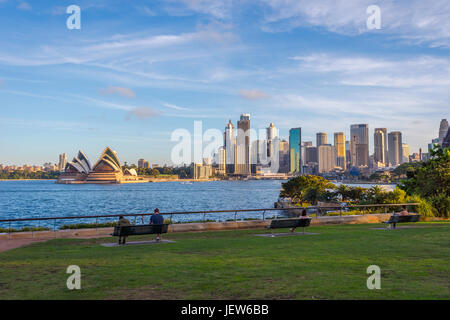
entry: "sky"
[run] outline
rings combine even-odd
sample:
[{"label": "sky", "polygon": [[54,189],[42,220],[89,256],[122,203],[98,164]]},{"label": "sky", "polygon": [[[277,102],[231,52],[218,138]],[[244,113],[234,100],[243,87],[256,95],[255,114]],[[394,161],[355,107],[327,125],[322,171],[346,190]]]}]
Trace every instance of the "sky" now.
[{"label": "sky", "polygon": [[[59,153],[66,153],[70,161],[81,148],[94,163],[107,145],[116,150],[122,162],[136,163],[140,157],[157,164],[170,163],[171,150],[177,143],[170,140],[172,132],[180,127],[193,132],[194,121],[202,121],[203,130],[214,128],[223,131],[230,118],[235,125],[241,113],[250,113],[252,128],[261,129],[273,122],[282,138],[287,138],[290,127],[302,127],[303,141],[314,141],[317,132],[326,132],[331,143],[335,132],[345,132],[348,140],[351,124],[369,123],[370,153],[373,153],[373,128],[385,127],[390,131],[401,131],[412,152],[417,152],[437,137],[441,118],[450,118],[450,1],[334,0],[162,0],[142,1],[95,0],[45,1],[0,0],[0,163],[11,165],[57,163]],[[80,7],[81,29],[68,29],[66,8],[74,4]],[[380,7],[381,29],[369,29],[367,9],[371,4]]]}]

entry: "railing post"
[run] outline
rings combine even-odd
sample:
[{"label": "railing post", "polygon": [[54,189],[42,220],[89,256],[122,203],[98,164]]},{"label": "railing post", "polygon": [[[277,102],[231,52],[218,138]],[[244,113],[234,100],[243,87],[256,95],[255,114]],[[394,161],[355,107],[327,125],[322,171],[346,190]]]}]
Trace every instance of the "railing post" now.
[{"label": "railing post", "polygon": [[98,217],[96,217],[96,233],[98,236]]},{"label": "railing post", "polygon": [[265,209],[263,212],[263,220],[265,220]]},{"label": "railing post", "polygon": [[203,221],[205,224],[205,219],[206,213],[203,213]]},{"label": "railing post", "polygon": [[10,241],[11,237],[11,221],[9,221],[8,234],[8,238]]},{"label": "railing post", "polygon": [[235,218],[234,219],[236,223],[237,220],[237,212],[235,210]]},{"label": "railing post", "polygon": [[56,219],[54,219],[54,238],[56,238]]}]

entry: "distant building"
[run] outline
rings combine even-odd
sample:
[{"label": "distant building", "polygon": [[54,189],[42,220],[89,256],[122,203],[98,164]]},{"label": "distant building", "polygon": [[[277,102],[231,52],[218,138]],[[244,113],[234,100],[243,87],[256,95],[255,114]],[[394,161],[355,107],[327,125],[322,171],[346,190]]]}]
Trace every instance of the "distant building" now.
[{"label": "distant building", "polygon": [[301,167],[302,163],[301,154],[301,128],[292,128],[289,132],[289,150],[290,166],[289,171],[292,173],[301,173]]},{"label": "distant building", "polygon": [[327,145],[321,145],[317,147],[318,169],[318,173],[326,173],[332,171],[335,167],[336,151],[335,147],[329,144],[325,144]]},{"label": "distant building", "polygon": [[345,143],[346,141],[344,132],[338,132],[334,133],[334,144],[336,151],[336,165],[345,171],[346,167],[346,147]]},{"label": "distant building", "polygon": [[448,119],[442,119],[440,123],[439,134],[438,140],[439,139],[438,143],[442,146],[445,136],[446,136],[449,129],[449,124],[447,120]]},{"label": "distant building", "polygon": [[149,161],[145,161],[143,165],[144,170],[145,169],[149,169],[150,167]]},{"label": "distant building", "polygon": [[316,163],[318,162],[317,151],[317,147],[314,147],[310,146],[305,148],[305,165],[307,165],[310,163]]},{"label": "distant building", "polygon": [[327,134],[323,132],[320,132],[316,134],[316,145],[318,148],[318,146],[327,144]]},{"label": "distant building", "polygon": [[402,143],[402,163],[406,163],[409,162],[410,150],[410,148],[408,144]]},{"label": "distant building", "polygon": [[63,170],[64,172],[67,162],[67,157],[65,153],[59,155],[58,171],[62,172]]},{"label": "distant building", "polygon": [[389,159],[391,166],[397,166],[401,164],[403,159],[403,155],[402,136],[401,132],[397,131],[396,131],[388,133],[388,138]]},{"label": "distant building", "polygon": [[267,157],[269,157],[270,158],[273,152],[273,147],[274,149],[273,142],[276,137],[278,137],[278,131],[276,127],[275,127],[273,123],[270,123],[269,127],[266,128],[267,149]]},{"label": "distant building", "polygon": [[237,149],[236,142],[235,134],[234,130],[234,126],[231,121],[231,120],[228,121],[230,122],[226,125],[224,135],[224,144],[226,156],[226,172],[230,173],[234,173],[235,171],[235,165],[237,161],[236,156],[237,156],[236,147]]},{"label": "distant building", "polygon": [[190,170],[191,178],[196,179],[207,179],[212,176],[212,166],[210,165],[196,164],[192,164]]},{"label": "distant building", "polygon": [[144,168],[144,165],[146,161],[143,159],[139,159],[138,162],[138,169]]},{"label": "distant building", "polygon": [[374,133],[374,161],[377,163],[381,163],[386,166],[387,164],[388,166],[388,156],[387,129],[385,128],[375,128]]},{"label": "distant building", "polygon": [[249,175],[251,173],[250,150],[250,114],[241,114],[240,119],[237,123],[237,127],[238,129],[236,145],[237,145],[237,162],[235,165],[235,174],[245,175]]},{"label": "distant building", "polygon": [[450,147],[450,131],[449,129],[446,135],[443,140],[442,146],[443,148],[447,148]]},{"label": "distant building", "polygon": [[[369,129],[368,124],[353,124],[350,128],[350,144],[351,150],[350,151],[351,157],[351,166],[368,166],[369,156],[369,139],[368,141]],[[364,155],[360,153],[358,154],[358,149],[361,153],[364,150],[368,153]],[[358,145],[366,145],[361,147],[362,146],[358,147]]]},{"label": "distant building", "polygon": [[289,143],[285,140],[281,140],[279,143],[279,172],[282,173],[288,173],[289,171]]}]

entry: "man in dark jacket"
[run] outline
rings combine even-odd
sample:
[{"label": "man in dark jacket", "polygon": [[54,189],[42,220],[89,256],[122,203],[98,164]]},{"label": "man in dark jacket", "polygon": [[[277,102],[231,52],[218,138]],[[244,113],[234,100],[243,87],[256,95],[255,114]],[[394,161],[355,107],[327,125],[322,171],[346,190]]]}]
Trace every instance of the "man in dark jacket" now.
[{"label": "man in dark jacket", "polygon": [[[160,225],[164,224],[164,218],[161,214],[160,216],[159,210],[157,207],[154,211],[154,213],[151,217],[150,220],[150,224]],[[161,234],[157,234],[156,241],[160,241],[161,237]]]},{"label": "man in dark jacket", "polygon": [[[117,226],[121,227],[122,226],[127,226],[131,225],[130,221],[122,216],[120,216],[119,219]],[[127,236],[119,236],[119,245],[121,244],[125,244]]]}]

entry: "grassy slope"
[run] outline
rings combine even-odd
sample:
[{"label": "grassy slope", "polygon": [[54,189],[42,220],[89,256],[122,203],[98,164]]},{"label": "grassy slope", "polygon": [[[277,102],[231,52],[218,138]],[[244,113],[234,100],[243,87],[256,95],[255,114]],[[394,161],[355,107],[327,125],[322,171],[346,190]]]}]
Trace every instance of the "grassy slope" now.
[{"label": "grassy slope", "polygon": [[[450,252],[449,239],[450,225],[420,224],[427,227],[392,231],[370,230],[375,225],[350,225],[311,227],[307,230],[321,235],[269,238],[252,236],[264,230],[227,231],[202,233],[170,234],[165,237],[178,242],[171,244],[134,246],[107,248],[100,246],[100,242],[112,242],[113,238],[85,240],[60,239],[0,253],[0,299],[82,299],[119,298],[178,299],[429,299],[449,299]],[[82,274],[82,290],[69,291],[66,287],[66,267],[71,264],[80,265]],[[381,290],[368,290],[366,286],[366,268],[373,263],[380,266],[382,274]],[[135,237],[131,240],[150,239],[150,237]]]}]

